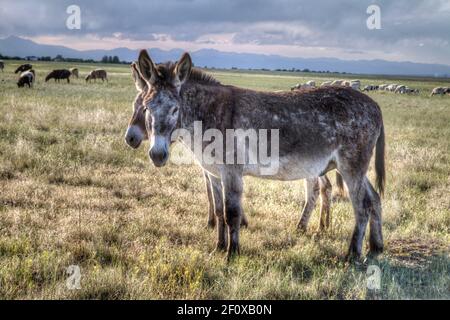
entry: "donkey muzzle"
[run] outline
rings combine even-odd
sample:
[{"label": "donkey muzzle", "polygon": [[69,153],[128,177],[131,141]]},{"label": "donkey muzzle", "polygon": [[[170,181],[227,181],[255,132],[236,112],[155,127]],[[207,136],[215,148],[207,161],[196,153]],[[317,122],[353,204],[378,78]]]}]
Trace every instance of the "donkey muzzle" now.
[{"label": "donkey muzzle", "polygon": [[156,167],[161,167],[165,165],[169,157],[168,145],[165,140],[165,139],[159,136],[155,137],[154,142],[149,152],[149,155],[151,159]]},{"label": "donkey muzzle", "polygon": [[130,126],[127,130],[125,136],[125,142],[131,147],[135,149],[137,149],[140,145],[143,139],[143,135],[138,128],[134,126]]},{"label": "donkey muzzle", "polygon": [[161,167],[165,165],[168,159],[169,155],[169,153],[165,150],[154,150],[154,148],[152,148],[149,153],[149,155],[151,159],[156,167]]}]

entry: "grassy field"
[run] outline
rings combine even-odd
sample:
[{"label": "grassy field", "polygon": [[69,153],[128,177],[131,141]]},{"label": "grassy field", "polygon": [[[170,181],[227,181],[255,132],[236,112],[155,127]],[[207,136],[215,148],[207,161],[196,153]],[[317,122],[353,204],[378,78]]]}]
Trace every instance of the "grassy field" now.
[{"label": "grassy field", "polygon": [[[44,83],[44,77],[50,69],[75,66],[61,63],[34,63],[38,78],[34,89],[18,89],[13,71],[19,62],[8,62],[0,78],[0,299],[74,298],[79,299],[159,299],[163,298],[218,299],[364,299],[380,298],[393,299],[450,298],[450,97],[428,97],[432,88],[446,83],[432,80],[404,80],[362,79],[363,85],[371,83],[400,82],[423,91],[418,97],[382,92],[369,93],[383,109],[387,140],[387,190],[383,202],[385,253],[377,259],[360,264],[346,264],[344,258],[354,221],[350,204],[344,201],[334,202],[332,208],[332,230],[317,236],[318,210],[313,213],[309,231],[303,235],[297,234],[296,227],[304,199],[303,182],[275,182],[245,178],[244,209],[249,219],[249,227],[241,232],[241,256],[228,265],[223,254],[209,255],[215,245],[215,231],[207,228],[207,200],[200,169],[194,166],[155,168],[147,158],[147,143],[137,150],[128,149],[123,139],[135,93],[128,66],[106,65],[111,81],[87,85],[82,78],[67,84]],[[310,79],[325,80],[323,76],[287,73],[229,72],[216,70],[212,73],[223,83],[263,90],[280,90]],[[375,264],[382,270],[381,290],[374,293],[366,289],[366,271],[369,264]],[[66,285],[68,265],[78,265],[81,270],[81,289],[69,290]],[[83,77],[94,65],[78,65]]]}]

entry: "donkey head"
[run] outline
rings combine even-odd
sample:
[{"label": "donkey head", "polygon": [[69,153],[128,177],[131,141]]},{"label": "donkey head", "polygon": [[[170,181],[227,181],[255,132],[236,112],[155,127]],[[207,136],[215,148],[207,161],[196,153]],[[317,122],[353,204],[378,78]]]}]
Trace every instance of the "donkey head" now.
[{"label": "donkey head", "polygon": [[133,102],[133,113],[128,126],[125,136],[125,140],[128,145],[133,148],[138,148],[143,140],[147,140],[148,136],[145,124],[144,106],[143,104],[144,98],[148,90],[148,87],[146,82],[139,73],[136,63],[133,62],[131,66],[132,75],[135,83],[136,88],[138,92]]},{"label": "donkey head", "polygon": [[165,165],[169,157],[169,148],[172,141],[172,134],[179,124],[179,117],[181,104],[180,93],[181,87],[189,78],[192,67],[192,62],[189,54],[184,53],[179,61],[176,64],[170,63],[155,65],[149,56],[146,50],[141,50],[138,61],[138,69],[140,74],[147,84],[149,89],[144,99],[144,105],[146,129],[151,142],[149,155],[154,164],[159,167]]}]

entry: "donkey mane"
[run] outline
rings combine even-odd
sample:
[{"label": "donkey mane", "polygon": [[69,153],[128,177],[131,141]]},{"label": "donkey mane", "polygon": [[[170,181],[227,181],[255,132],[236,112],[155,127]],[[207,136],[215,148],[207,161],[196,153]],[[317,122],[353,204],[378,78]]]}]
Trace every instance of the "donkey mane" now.
[{"label": "donkey mane", "polygon": [[[189,81],[205,84],[214,85],[218,85],[221,83],[215,79],[212,75],[208,74],[201,70],[197,68],[193,67],[189,77]],[[169,82],[173,80],[174,70],[177,63],[171,62],[164,62],[166,63],[161,63],[156,66],[156,68],[160,76],[161,80]]]}]

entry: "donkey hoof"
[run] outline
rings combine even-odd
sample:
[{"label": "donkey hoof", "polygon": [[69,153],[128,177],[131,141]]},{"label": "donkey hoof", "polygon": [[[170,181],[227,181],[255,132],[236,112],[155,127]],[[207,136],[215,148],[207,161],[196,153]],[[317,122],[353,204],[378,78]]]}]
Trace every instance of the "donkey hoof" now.
[{"label": "donkey hoof", "polygon": [[369,257],[376,257],[381,254],[382,254],[383,250],[383,246],[378,245],[370,244],[370,246],[368,254]]},{"label": "donkey hoof", "polygon": [[240,225],[242,227],[248,228],[246,227],[248,227],[248,223],[247,219],[242,219]]},{"label": "donkey hoof", "polygon": [[349,251],[346,256],[345,259],[346,262],[352,263],[356,263],[361,261],[361,254],[353,251]]},{"label": "donkey hoof", "polygon": [[230,244],[230,245],[228,249],[227,256],[227,260],[228,262],[235,257],[240,255],[240,251],[239,244]]},{"label": "donkey hoof", "polygon": [[225,243],[223,242],[217,242],[216,247],[214,251],[221,252],[225,252],[227,249],[227,247]]},{"label": "donkey hoof", "polygon": [[225,246],[217,245],[216,246],[212,252],[211,251],[209,255],[212,256],[219,253],[223,253],[226,252],[226,248]]}]

